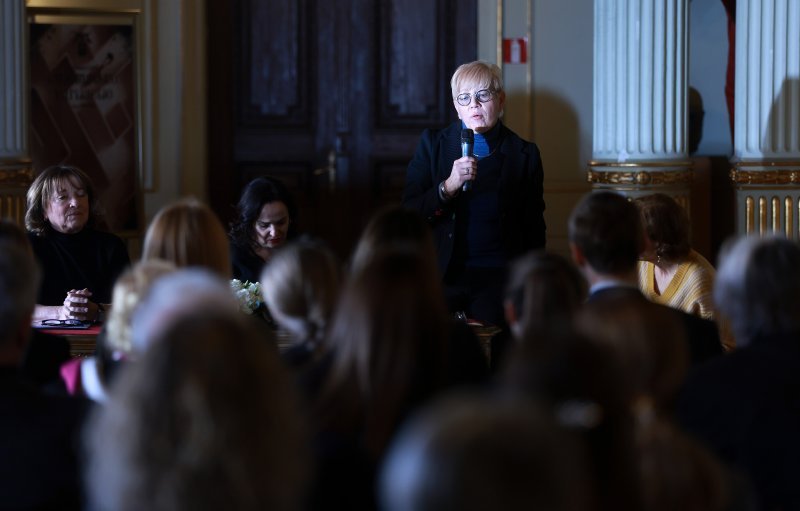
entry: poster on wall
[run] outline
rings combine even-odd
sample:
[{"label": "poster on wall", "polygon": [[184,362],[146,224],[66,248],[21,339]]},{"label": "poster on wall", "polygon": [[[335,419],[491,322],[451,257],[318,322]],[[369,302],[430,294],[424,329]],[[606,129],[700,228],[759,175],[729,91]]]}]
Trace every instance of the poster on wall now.
[{"label": "poster on wall", "polygon": [[63,164],[79,167],[89,175],[97,191],[103,222],[108,229],[116,232],[137,231],[140,226],[140,209],[138,197],[139,155],[136,35],[133,17],[121,15],[90,15],[72,16],[53,14],[37,14],[30,17],[31,152],[35,174],[52,165]]}]

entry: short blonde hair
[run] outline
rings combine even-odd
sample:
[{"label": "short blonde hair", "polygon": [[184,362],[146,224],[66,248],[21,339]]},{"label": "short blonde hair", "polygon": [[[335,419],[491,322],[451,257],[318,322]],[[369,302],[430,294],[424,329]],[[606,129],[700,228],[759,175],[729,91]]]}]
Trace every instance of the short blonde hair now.
[{"label": "short blonde hair", "polygon": [[180,267],[190,267],[197,266],[209,269],[226,279],[230,279],[232,272],[227,234],[220,220],[208,206],[194,198],[185,198],[177,201],[161,209],[153,219],[148,228],[145,238],[142,259],[146,260],[155,258],[169,261]]},{"label": "short blonde hair", "polygon": [[457,96],[463,85],[472,85],[479,89],[490,89],[498,93],[503,91],[502,72],[498,66],[489,62],[479,60],[463,64],[456,69],[451,79],[451,90],[453,98]]},{"label": "short blonde hair", "polygon": [[122,274],[116,281],[113,291],[113,306],[110,311],[106,327],[106,345],[113,351],[127,355],[132,352],[131,327],[133,312],[156,279],[175,270],[176,266],[170,262],[158,259],[137,262]]}]

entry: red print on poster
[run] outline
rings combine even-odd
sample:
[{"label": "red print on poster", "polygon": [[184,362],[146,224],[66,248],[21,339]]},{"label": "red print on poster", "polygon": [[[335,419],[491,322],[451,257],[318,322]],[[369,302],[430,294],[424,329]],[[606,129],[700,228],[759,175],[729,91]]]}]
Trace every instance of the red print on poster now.
[{"label": "red print on poster", "polygon": [[34,173],[56,164],[66,164],[80,167],[90,176],[97,190],[107,226],[114,231],[136,230],[138,226],[137,201],[137,169],[136,98],[133,26],[106,24],[48,24],[32,22],[30,26],[31,48],[31,143]]}]

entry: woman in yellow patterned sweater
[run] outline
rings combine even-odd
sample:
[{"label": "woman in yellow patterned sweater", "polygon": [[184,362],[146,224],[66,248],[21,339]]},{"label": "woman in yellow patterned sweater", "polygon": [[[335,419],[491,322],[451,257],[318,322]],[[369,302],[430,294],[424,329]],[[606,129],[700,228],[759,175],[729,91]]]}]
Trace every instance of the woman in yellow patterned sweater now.
[{"label": "woman in yellow patterned sweater", "polygon": [[[641,260],[638,265],[639,287],[646,297],[652,301],[669,306],[706,319],[717,320],[712,293],[715,271],[712,265],[701,255],[692,249],[690,243],[690,226],[688,216],[684,208],[671,197],[660,192],[634,199],[640,211],[645,231],[645,248],[640,256]],[[730,349],[733,344],[725,328],[721,326],[721,337],[726,349]]]}]

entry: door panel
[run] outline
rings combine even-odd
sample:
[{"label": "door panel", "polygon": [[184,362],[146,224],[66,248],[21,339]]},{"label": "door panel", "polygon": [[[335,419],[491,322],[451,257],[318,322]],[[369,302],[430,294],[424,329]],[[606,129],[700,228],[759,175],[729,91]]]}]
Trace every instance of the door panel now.
[{"label": "door panel", "polygon": [[443,126],[455,119],[448,81],[457,64],[476,58],[476,0],[456,3],[450,0],[343,0],[320,2],[308,0],[208,1],[209,37],[209,181],[212,207],[227,221],[244,183],[257,176],[267,174],[283,180],[293,193],[299,206],[301,230],[325,239],[341,257],[347,257],[362,227],[378,207],[399,203],[406,168],[423,128]]}]

